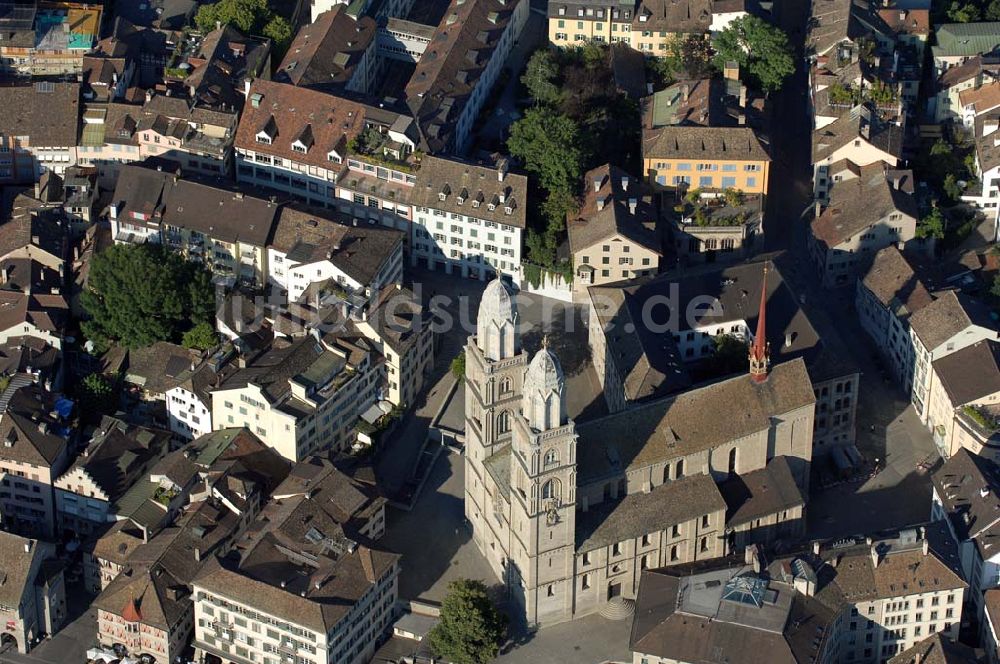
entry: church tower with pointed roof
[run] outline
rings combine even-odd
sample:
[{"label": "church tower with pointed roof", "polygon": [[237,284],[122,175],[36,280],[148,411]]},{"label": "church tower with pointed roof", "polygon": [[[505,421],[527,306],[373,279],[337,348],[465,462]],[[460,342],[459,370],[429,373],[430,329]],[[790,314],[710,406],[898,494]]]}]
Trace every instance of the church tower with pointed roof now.
[{"label": "church tower with pointed roof", "polygon": [[751,380],[756,383],[762,383],[767,380],[770,367],[770,348],[766,338],[766,313],[767,291],[767,264],[765,263],[763,270],[763,275],[759,308],[756,331],[749,350],[749,371]]}]

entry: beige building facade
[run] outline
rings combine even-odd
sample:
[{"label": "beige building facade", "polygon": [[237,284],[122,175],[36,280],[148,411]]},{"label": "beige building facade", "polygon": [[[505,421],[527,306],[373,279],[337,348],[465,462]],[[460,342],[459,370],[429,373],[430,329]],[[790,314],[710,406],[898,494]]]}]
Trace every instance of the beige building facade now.
[{"label": "beige building facade", "polygon": [[[600,611],[635,597],[641,570],[725,556],[729,549],[726,521],[727,505],[716,483],[763,468],[775,457],[788,457],[793,485],[806,486],[812,446],[814,396],[802,361],[778,366],[766,382],[781,395],[773,416],[740,427],[706,439],[685,430],[700,413],[712,413],[728,404],[759,400],[757,384],[742,376],[676,397],[654,402],[577,427],[567,415],[564,378],[557,358],[546,346],[528,362],[515,329],[519,317],[512,296],[500,280],[494,280],[484,293],[477,321],[477,333],[466,346],[466,469],[465,508],[477,546],[510,590],[529,623],[552,624]],[[783,509],[778,521],[794,518],[791,510]],[[663,446],[662,442],[676,433],[674,442]]]}]

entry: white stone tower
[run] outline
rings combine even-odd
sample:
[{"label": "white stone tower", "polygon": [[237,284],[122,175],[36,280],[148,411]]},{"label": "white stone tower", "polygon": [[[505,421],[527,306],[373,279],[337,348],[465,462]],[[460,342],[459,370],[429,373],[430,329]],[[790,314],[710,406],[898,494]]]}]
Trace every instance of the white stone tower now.
[{"label": "white stone tower", "polygon": [[[465,442],[465,514],[473,530],[474,540],[500,579],[505,580],[510,542],[509,515],[509,464],[509,449],[512,428],[520,406],[524,373],[528,358],[522,351],[517,326],[519,322],[515,297],[499,277],[488,284],[483,294],[477,318],[477,332],[466,345]],[[501,475],[499,484],[490,472]]]},{"label": "white stone tower", "polygon": [[546,340],[525,373],[521,409],[514,426],[511,471],[511,569],[507,574],[513,597],[522,603],[529,623],[547,623],[565,620],[572,614],[574,591],[575,516],[576,496],[576,436],[574,424],[567,416],[565,379],[557,358],[549,348]]}]

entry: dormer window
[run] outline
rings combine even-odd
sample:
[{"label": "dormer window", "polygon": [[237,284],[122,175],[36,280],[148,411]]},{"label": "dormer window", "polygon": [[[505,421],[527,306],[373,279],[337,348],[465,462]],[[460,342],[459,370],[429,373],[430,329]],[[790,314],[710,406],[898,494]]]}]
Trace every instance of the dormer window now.
[{"label": "dormer window", "polygon": [[558,14],[561,16],[565,16],[566,12],[566,7],[563,6],[558,9]]},{"label": "dormer window", "polygon": [[491,202],[488,205],[488,210],[491,211],[495,211],[496,206],[495,203]]},{"label": "dormer window", "polygon": [[474,208],[478,208],[480,203],[480,201],[476,199],[475,198],[472,202],[472,207]]},{"label": "dormer window", "polygon": [[307,147],[300,142],[296,142],[292,144],[292,150],[301,153],[307,153],[308,150]]},{"label": "dormer window", "polygon": [[513,209],[510,205],[506,205],[508,206],[505,206],[504,211],[505,215],[511,215],[513,211]]},{"label": "dormer window", "polygon": [[342,162],[342,158],[336,151],[332,150],[327,155],[327,160],[334,163],[341,164]]},{"label": "dormer window", "polygon": [[273,115],[271,115],[260,131],[256,135],[256,142],[269,145],[272,144],[274,139],[277,134],[277,126]]}]

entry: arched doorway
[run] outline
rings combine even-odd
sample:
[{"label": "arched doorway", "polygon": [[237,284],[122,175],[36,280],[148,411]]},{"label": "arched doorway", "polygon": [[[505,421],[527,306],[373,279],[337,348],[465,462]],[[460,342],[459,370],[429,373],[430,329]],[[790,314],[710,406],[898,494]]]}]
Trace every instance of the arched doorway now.
[{"label": "arched doorway", "polygon": [[8,632],[0,633],[0,652],[5,652],[9,650],[18,650],[19,648],[18,642],[16,636]]}]

